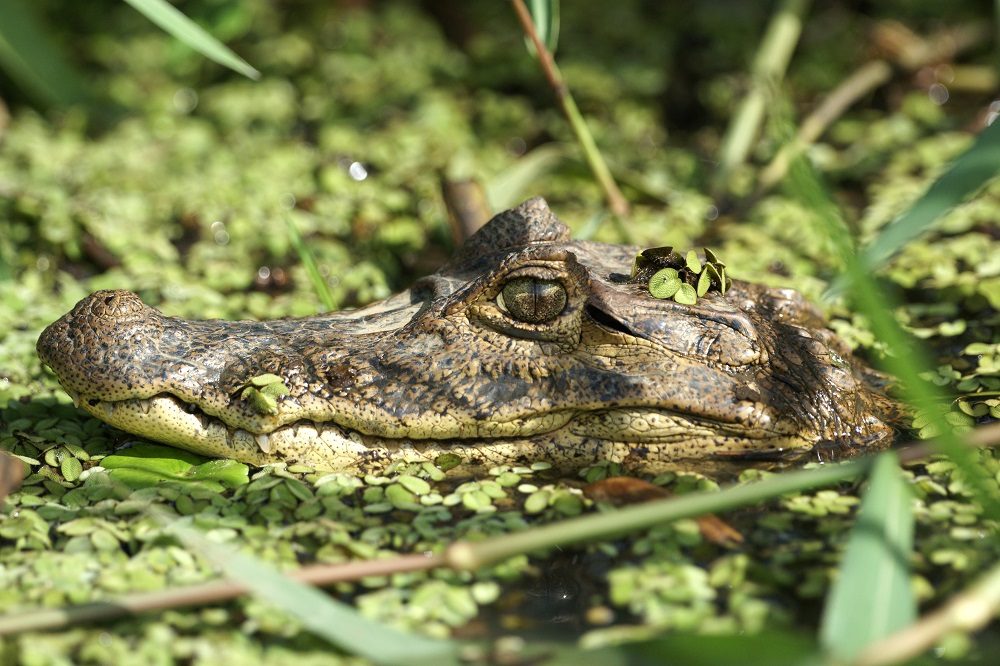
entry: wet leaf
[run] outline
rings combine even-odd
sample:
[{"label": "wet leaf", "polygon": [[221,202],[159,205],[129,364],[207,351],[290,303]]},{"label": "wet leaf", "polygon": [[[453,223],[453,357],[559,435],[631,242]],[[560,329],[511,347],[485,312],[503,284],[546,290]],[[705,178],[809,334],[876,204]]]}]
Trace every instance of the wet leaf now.
[{"label": "wet leaf", "polygon": [[712,250],[706,247],[703,250],[707,263],[716,265],[719,267],[724,267],[725,263],[719,260],[718,258]]},{"label": "wet leaf", "polygon": [[115,454],[107,456],[101,461],[101,465],[106,469],[110,470],[124,468],[142,469],[164,475],[181,475],[192,467],[204,463],[208,459],[196,454],[164,445],[150,444],[140,444],[122,450]]},{"label": "wet leaf", "polygon": [[456,467],[462,463],[463,459],[460,455],[452,453],[446,453],[438,456],[434,459],[434,463],[443,471],[447,471]]},{"label": "wet leaf", "polygon": [[219,459],[206,462],[191,468],[183,475],[182,480],[203,481],[216,481],[229,488],[235,488],[249,483],[249,469],[247,465],[234,460],[224,459]]}]

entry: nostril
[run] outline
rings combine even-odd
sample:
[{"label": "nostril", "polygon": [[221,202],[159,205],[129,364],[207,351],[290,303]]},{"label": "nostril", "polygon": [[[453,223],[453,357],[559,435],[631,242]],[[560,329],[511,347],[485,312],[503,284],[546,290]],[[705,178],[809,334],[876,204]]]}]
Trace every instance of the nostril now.
[{"label": "nostril", "polygon": [[148,309],[137,295],[131,292],[123,290],[116,290],[112,291],[98,291],[82,301],[74,311],[74,315],[79,310],[81,316],[118,322],[126,322],[143,317]]}]

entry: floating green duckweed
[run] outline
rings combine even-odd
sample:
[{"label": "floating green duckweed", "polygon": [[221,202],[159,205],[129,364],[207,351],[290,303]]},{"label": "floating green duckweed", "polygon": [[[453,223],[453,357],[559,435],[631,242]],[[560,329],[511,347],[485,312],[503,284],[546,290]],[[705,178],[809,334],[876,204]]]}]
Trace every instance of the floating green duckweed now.
[{"label": "floating green duckweed", "polygon": [[270,373],[266,373],[251,378],[241,393],[241,398],[250,402],[254,409],[261,414],[277,414],[277,398],[289,394],[289,390],[281,377]]},{"label": "floating green duckweed", "polygon": [[678,271],[672,268],[664,268],[657,272],[650,278],[648,287],[650,292],[655,298],[664,299],[673,297],[681,287],[682,281],[678,275]]},{"label": "floating green duckweed", "polygon": [[713,289],[724,295],[731,285],[731,281],[726,274],[726,267],[711,250],[704,248],[704,262],[699,258],[696,250],[689,250],[683,258],[669,246],[645,249],[634,260],[630,281],[634,283],[646,283],[651,296],[660,299],[672,299],[678,303],[692,305],[696,303],[698,298],[706,296]]}]

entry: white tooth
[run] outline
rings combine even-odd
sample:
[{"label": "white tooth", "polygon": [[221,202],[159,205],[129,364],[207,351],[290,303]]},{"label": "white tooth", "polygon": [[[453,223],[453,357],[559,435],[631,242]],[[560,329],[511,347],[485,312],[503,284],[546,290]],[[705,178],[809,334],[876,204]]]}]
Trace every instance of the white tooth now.
[{"label": "white tooth", "polygon": [[257,443],[262,452],[268,455],[271,451],[270,439],[269,435],[265,434],[257,434],[255,437]]},{"label": "white tooth", "polygon": [[80,407],[80,403],[81,401],[79,395],[74,393],[70,393],[72,394],[69,394],[72,400],[73,404],[75,408],[79,408]]},{"label": "white tooth", "polygon": [[151,400],[139,400],[139,406],[141,410],[144,414],[149,414],[151,406]]}]

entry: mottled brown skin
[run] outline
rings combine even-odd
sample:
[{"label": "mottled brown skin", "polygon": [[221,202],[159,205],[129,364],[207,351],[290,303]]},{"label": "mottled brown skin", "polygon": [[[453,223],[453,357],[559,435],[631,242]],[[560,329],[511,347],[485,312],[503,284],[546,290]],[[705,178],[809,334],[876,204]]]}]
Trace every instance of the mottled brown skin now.
[{"label": "mottled brown skin", "polygon": [[[97,291],[44,331],[38,342],[38,354],[81,408],[124,430],[194,451],[259,464],[280,460],[336,469],[374,469],[399,459],[426,459],[450,451],[479,466],[541,459],[575,467],[608,459],[651,470],[712,460],[830,458],[888,445],[893,431],[885,421],[893,406],[869,384],[876,374],[860,365],[797,292],[735,281],[727,294],[709,293],[693,307],[651,297],[644,285],[627,282],[637,248],[569,240],[569,231],[538,198],[499,215],[466,242],[451,262],[410,289],[364,309],[301,319],[260,322],[190,321],[164,316],[127,291]],[[519,321],[499,294],[510,281],[527,277],[565,292],[565,307],[544,322]],[[250,378],[266,373],[280,375],[290,392],[277,400],[277,414],[263,414],[241,395]]]}]

